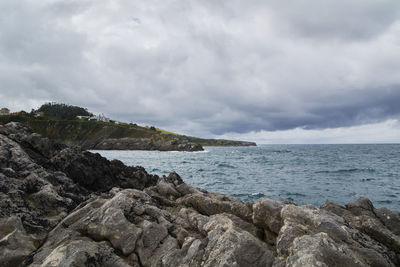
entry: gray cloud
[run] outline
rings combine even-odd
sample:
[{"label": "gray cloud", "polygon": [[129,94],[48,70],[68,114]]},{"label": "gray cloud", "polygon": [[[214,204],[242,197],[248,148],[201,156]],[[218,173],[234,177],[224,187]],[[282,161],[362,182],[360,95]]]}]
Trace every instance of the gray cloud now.
[{"label": "gray cloud", "polygon": [[116,119],[154,125],[189,134],[208,136],[230,132],[243,133],[262,130],[272,131],[298,128],[313,129],[344,127],[400,118],[400,60],[400,2],[396,0],[375,1],[371,0],[340,0],[327,3],[315,0],[289,1],[153,1],[42,1],[38,2],[5,0],[0,2],[0,105],[18,109],[37,108],[43,101],[58,101],[86,107],[95,112],[102,112]]},{"label": "gray cloud", "polygon": [[273,1],[273,5],[279,13],[279,17],[285,25],[300,37],[316,38],[320,38],[328,40],[339,39],[344,39],[344,41],[370,39],[378,36],[388,28],[395,21],[399,19],[399,3],[395,1],[355,0],[349,1],[342,0],[325,2],[316,0],[301,0],[299,1]]}]

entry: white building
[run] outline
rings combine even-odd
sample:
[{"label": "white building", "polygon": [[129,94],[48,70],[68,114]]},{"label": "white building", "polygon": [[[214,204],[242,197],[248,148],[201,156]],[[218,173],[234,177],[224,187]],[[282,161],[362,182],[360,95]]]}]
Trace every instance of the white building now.
[{"label": "white building", "polygon": [[0,110],[0,115],[9,115],[10,114],[10,110],[7,108],[3,108],[1,109]]},{"label": "white building", "polygon": [[101,114],[101,115],[89,117],[83,116],[77,116],[80,117],[90,120],[88,121],[95,121],[108,122],[111,120],[103,115],[105,114]]},{"label": "white building", "polygon": [[109,122],[111,120],[103,115],[105,114],[102,114],[98,116],[98,121],[107,122]]},{"label": "white building", "polygon": [[44,112],[40,112],[36,111],[34,114],[34,117],[43,117],[44,116]]},{"label": "white building", "polygon": [[75,118],[79,119],[83,119],[87,120],[91,117],[89,116],[78,116]]}]

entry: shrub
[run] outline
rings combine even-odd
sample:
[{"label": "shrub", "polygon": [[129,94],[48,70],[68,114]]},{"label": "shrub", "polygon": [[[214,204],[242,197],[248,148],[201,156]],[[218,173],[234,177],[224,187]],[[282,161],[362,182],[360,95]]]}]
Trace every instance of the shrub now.
[{"label": "shrub", "polygon": [[81,107],[64,104],[51,102],[52,103],[46,103],[44,104],[37,110],[34,112],[43,112],[45,116],[52,117],[54,117],[67,120],[71,120],[76,119],[77,116],[93,116],[93,114],[87,111],[87,109]]}]

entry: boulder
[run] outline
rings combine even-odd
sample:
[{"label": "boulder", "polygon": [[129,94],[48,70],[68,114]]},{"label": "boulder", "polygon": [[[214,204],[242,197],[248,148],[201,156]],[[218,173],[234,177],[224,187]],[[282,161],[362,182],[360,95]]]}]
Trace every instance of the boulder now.
[{"label": "boulder", "polygon": [[28,234],[24,228],[19,217],[12,216],[7,218],[0,218],[0,266],[16,266],[22,263],[27,256],[33,252],[38,248],[40,244],[40,240],[37,240],[35,236]]}]

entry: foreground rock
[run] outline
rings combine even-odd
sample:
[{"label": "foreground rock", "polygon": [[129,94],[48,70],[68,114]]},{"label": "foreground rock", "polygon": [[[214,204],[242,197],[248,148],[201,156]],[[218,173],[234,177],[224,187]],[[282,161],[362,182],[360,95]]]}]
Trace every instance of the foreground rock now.
[{"label": "foreground rock", "polygon": [[108,161],[98,155],[56,143],[35,134],[18,124],[13,123],[0,127],[0,266],[237,266],[400,266],[400,214],[386,209],[375,209],[368,199],[362,198],[343,207],[328,201],[320,209],[311,205],[301,206],[263,198],[255,202],[244,203],[232,197],[209,192],[186,185],[176,173],[161,178],[147,174],[143,168],[125,166],[119,161]]}]

